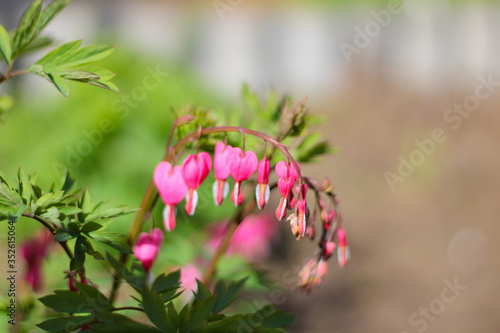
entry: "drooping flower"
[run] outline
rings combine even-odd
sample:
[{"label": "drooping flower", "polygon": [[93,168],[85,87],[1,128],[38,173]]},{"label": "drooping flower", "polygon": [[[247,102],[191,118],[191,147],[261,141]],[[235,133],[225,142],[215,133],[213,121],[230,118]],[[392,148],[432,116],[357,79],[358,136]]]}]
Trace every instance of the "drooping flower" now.
[{"label": "drooping flower", "polygon": [[216,181],[214,182],[213,189],[214,200],[216,206],[220,206],[222,202],[226,197],[229,191],[229,184],[227,183],[227,179],[230,174],[229,170],[227,166],[227,156],[232,148],[230,145],[226,145],[222,142],[218,142],[215,147],[214,158],[214,172]]},{"label": "drooping flower", "polygon": [[144,232],[139,235],[136,243],[133,249],[134,254],[136,258],[140,260],[147,273],[150,269],[157,255],[158,255],[159,249],[163,241],[163,233],[160,228],[156,228],[151,231],[151,234]]},{"label": "drooping flower", "polygon": [[326,260],[313,258],[309,260],[299,273],[299,279],[297,285],[297,287],[301,288],[309,292],[311,291],[313,287],[316,287],[320,285],[323,278],[327,272],[327,264]]},{"label": "drooping flower", "polygon": [[[226,252],[228,255],[235,254],[239,254],[252,261],[258,261],[267,258],[270,252],[271,242],[273,238],[277,235],[279,226],[271,215],[263,212],[257,215],[249,215],[244,219],[236,230],[231,240]],[[220,223],[211,227],[211,236],[207,244],[209,249],[213,251],[220,245],[226,229],[226,223]]]},{"label": "drooping flower", "polygon": [[270,190],[268,183],[268,178],[270,171],[270,161],[265,156],[260,162],[257,169],[258,177],[258,183],[256,187],[256,200],[258,208],[261,210],[263,209],[269,200]]},{"label": "drooping flower", "polygon": [[179,203],[185,196],[187,191],[187,187],[182,176],[182,170],[180,166],[172,167],[170,163],[163,161],[158,164],[154,172],[154,182],[166,206],[163,213],[165,227],[167,231],[172,231],[175,227],[176,222],[175,219],[175,214],[176,210],[175,205]]},{"label": "drooping flower", "polygon": [[296,189],[299,199],[296,204],[296,208],[295,215],[297,215],[296,223],[297,223],[296,227],[291,229],[298,240],[305,236],[306,232],[307,224],[307,220],[309,216],[309,211],[307,207],[306,194],[308,187],[306,184],[303,184],[301,188],[299,185]]},{"label": "drooping flower", "polygon": [[243,197],[241,191],[241,183],[245,180],[249,178],[256,170],[258,166],[258,159],[255,153],[251,151],[243,151],[239,148],[232,148],[230,152],[228,153],[226,161],[227,162],[227,166],[231,175],[235,179],[235,184],[231,198],[232,202],[237,206],[241,205],[243,201]]},{"label": "drooping flower", "polygon": [[188,188],[186,199],[185,211],[191,216],[193,215],[198,201],[197,189],[206,178],[211,170],[212,164],[211,156],[207,152],[202,152],[198,154],[190,154],[185,160],[182,165],[182,174],[184,181]]},{"label": "drooping flower", "polygon": [[281,161],[276,164],[275,170],[279,178],[278,183],[278,188],[282,196],[279,204],[275,212],[276,218],[281,221],[285,216],[287,212],[287,207],[292,201],[293,193],[292,195],[292,190],[295,184],[296,179],[298,178],[298,174],[294,167],[285,161]]},{"label": "drooping flower", "polygon": [[345,229],[339,228],[337,232],[337,236],[338,246],[337,254],[339,266],[343,268],[344,267],[346,266],[350,258],[350,252],[346,239],[346,234],[344,230]]},{"label": "drooping flower", "polygon": [[47,250],[53,241],[53,235],[49,230],[43,229],[37,233],[34,237],[25,241],[21,246],[21,255],[27,264],[27,269],[26,274],[23,279],[30,284],[35,292],[39,291],[41,288],[43,283],[42,276],[42,266],[43,260],[47,255]]}]

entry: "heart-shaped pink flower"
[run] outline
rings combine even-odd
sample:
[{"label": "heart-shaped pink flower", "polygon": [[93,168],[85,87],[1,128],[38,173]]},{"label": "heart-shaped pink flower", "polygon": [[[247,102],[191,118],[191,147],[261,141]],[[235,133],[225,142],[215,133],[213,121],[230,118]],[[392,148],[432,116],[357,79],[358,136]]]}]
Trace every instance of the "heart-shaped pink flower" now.
[{"label": "heart-shaped pink flower", "polygon": [[207,177],[212,167],[212,160],[210,155],[206,152],[202,152],[197,155],[193,154],[189,155],[182,164],[182,172],[183,178],[188,188],[188,193],[186,197],[186,202],[185,209],[188,215],[193,215],[198,201],[198,195],[196,190]]},{"label": "heart-shaped pink flower", "polygon": [[214,201],[216,206],[220,206],[227,195],[229,191],[229,186],[226,181],[230,174],[227,165],[227,156],[232,149],[232,146],[226,145],[222,142],[218,142],[215,147],[214,158],[214,172],[216,180],[213,185],[212,192],[213,190]]},{"label": "heart-shaped pink flower", "polygon": [[256,171],[258,164],[258,159],[255,153],[251,151],[244,152],[238,147],[231,149],[227,156],[227,166],[231,175],[235,180],[237,182],[241,182],[247,179]]},{"label": "heart-shaped pink flower", "polygon": [[256,187],[256,201],[259,209],[263,209],[267,203],[269,198],[270,193],[270,189],[268,183],[268,179],[270,171],[270,161],[265,156],[260,162],[257,169],[258,177],[258,183]]},{"label": "heart-shaped pink flower", "polygon": [[181,167],[177,166],[173,168],[169,162],[161,161],[157,166],[154,172],[154,176],[153,178],[156,186],[165,204],[169,204],[174,205],[179,203],[186,196],[187,187],[182,176],[182,172]]},{"label": "heart-shaped pink flower", "polygon": [[243,198],[241,190],[241,182],[249,178],[256,170],[258,166],[258,159],[256,155],[252,151],[248,151],[244,152],[239,148],[234,148],[227,154],[227,164],[229,171],[231,175],[235,180],[235,184],[231,198],[232,202],[237,206],[241,205],[243,201]]}]

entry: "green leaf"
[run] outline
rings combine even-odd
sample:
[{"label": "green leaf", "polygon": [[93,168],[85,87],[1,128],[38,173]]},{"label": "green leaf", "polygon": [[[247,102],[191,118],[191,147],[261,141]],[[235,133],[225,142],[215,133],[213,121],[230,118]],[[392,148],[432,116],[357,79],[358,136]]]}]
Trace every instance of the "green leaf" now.
[{"label": "green leaf", "polygon": [[94,249],[91,243],[88,238],[82,235],[78,237],[81,241],[83,249],[85,252],[93,256],[95,259],[100,260],[104,260],[104,258],[99,252]]},{"label": "green leaf", "polygon": [[64,191],[55,191],[57,192],[48,193],[41,196],[36,202],[36,204],[42,207],[48,207],[55,204],[59,203],[63,197],[64,193]]},{"label": "green leaf", "polygon": [[[125,316],[105,311],[101,311],[96,313],[96,317],[107,325],[102,330],[98,329],[96,331],[95,327],[100,327],[97,325],[91,324],[92,331],[103,332],[103,333],[114,332],[120,333],[125,332],[130,333],[134,332],[147,333],[161,333],[161,331],[153,327],[143,324],[136,322]],[[111,330],[117,327],[120,329],[118,330]]]},{"label": "green leaf", "polygon": [[40,17],[42,9],[42,0],[35,0],[31,5],[25,12],[12,39],[12,54],[15,56],[19,54],[25,46],[33,40],[37,33],[37,28],[38,21]]},{"label": "green leaf", "polygon": [[59,219],[60,214],[58,209],[55,207],[51,207],[44,213],[40,215],[40,216],[49,221],[56,224],[56,225],[61,226],[61,223]]},{"label": "green leaf", "polygon": [[91,232],[97,231],[103,227],[101,224],[94,222],[88,222],[84,224],[81,230],[82,233],[88,234]]},{"label": "green leaf", "polygon": [[65,79],[78,81],[87,82],[93,80],[98,80],[99,76],[97,74],[90,72],[81,70],[69,69],[65,69],[67,70],[62,70],[58,72],[59,75]]},{"label": "green leaf", "polygon": [[22,216],[22,215],[26,210],[26,205],[20,205],[16,213],[12,215],[9,216],[9,221],[12,222],[17,222]]},{"label": "green leaf", "polygon": [[134,275],[122,264],[112,256],[108,253],[106,253],[106,257],[108,262],[112,265],[115,270],[117,274],[127,281],[132,287],[139,291],[142,289],[142,281],[139,279]]},{"label": "green leaf", "polygon": [[86,189],[82,197],[80,208],[81,207],[85,213],[89,213],[93,211],[94,209],[94,204],[92,203],[88,189]]},{"label": "green leaf", "polygon": [[198,300],[195,302],[191,309],[189,325],[192,328],[199,324],[207,319],[210,314],[212,313],[216,299],[216,296],[211,296],[206,299]]},{"label": "green leaf", "polygon": [[85,297],[79,294],[69,290],[56,290],[55,293],[56,294],[45,296],[39,299],[44,305],[54,310],[59,312],[74,313],[88,313],[93,310],[88,301]]},{"label": "green leaf", "polygon": [[80,69],[86,71],[96,74],[99,78],[99,79],[104,81],[108,81],[112,79],[117,75],[115,74],[109,70],[103,68],[95,67],[85,67]]},{"label": "green leaf", "polygon": [[84,266],[85,260],[85,253],[84,249],[82,245],[82,240],[78,237],[75,243],[74,252],[74,257],[70,262],[70,270],[73,271],[78,271]]},{"label": "green leaf", "polygon": [[23,200],[17,191],[16,191],[11,188],[6,184],[4,182],[0,182],[0,198],[4,197],[3,198],[14,204],[20,205],[23,204]]},{"label": "green leaf", "polygon": [[43,65],[43,67],[48,66],[56,67],[57,66],[65,63],[78,48],[80,47],[82,40],[74,40],[76,41],[69,42],[55,49],[47,54],[35,64]]},{"label": "green leaf", "polygon": [[0,53],[7,64],[10,64],[11,60],[12,50],[10,42],[10,38],[8,33],[5,28],[1,25],[0,26]]},{"label": "green leaf", "polygon": [[123,234],[118,233],[104,232],[98,232],[93,232],[92,237],[97,241],[114,248],[126,254],[131,254],[132,252],[131,248],[127,241],[127,236]]},{"label": "green leaf", "polygon": [[81,208],[74,206],[59,206],[58,209],[60,213],[69,216],[67,215],[72,215],[80,213],[83,211]]},{"label": "green leaf", "polygon": [[98,45],[92,45],[90,46],[83,47],[74,52],[69,60],[64,62],[64,67],[67,68],[75,67],[97,61],[103,59],[108,56],[114,52],[116,48],[114,46]]},{"label": "green leaf", "polygon": [[95,86],[106,89],[116,92],[120,93],[120,91],[118,87],[113,83],[108,81],[99,80],[95,81],[91,80],[93,81],[89,81],[88,83]]},{"label": "green leaf", "polygon": [[66,172],[63,177],[62,181],[62,185],[61,190],[66,192],[72,189],[76,182],[71,176],[68,170],[66,170]]},{"label": "green leaf", "polygon": [[278,328],[290,325],[294,322],[295,318],[295,315],[288,313],[283,312],[285,311],[279,310],[274,312],[273,312],[268,316],[264,317],[263,322],[263,323],[266,327],[277,328]]},{"label": "green leaf", "polygon": [[94,319],[93,315],[83,315],[85,316],[80,316],[62,317],[50,319],[36,325],[37,326],[42,329],[49,332],[73,332],[89,323]]},{"label": "green leaf", "polygon": [[88,298],[88,301],[96,311],[102,311],[107,309],[111,309],[111,304],[107,297],[97,289],[91,285],[85,284],[79,282],[75,282],[76,287],[81,294]]},{"label": "green leaf", "polygon": [[234,282],[230,283],[227,289],[225,284],[222,280],[218,281],[214,289],[214,294],[217,295],[217,298],[214,306],[213,313],[214,314],[218,313],[224,309],[228,306],[237,298],[240,291],[245,282],[246,282],[247,278],[245,278]]},{"label": "green leaf", "polygon": [[160,274],[155,280],[152,285],[151,289],[156,292],[161,293],[168,289],[172,288],[176,288],[179,287],[180,283],[180,270],[175,270],[177,271],[172,272],[165,276],[165,274]]},{"label": "green leaf", "polygon": [[60,76],[56,74],[50,73],[47,74],[50,80],[54,85],[65,97],[69,97],[70,91],[69,92],[69,87],[66,81]]},{"label": "green leaf", "polygon": [[72,235],[62,230],[64,229],[60,228],[58,229],[57,229],[54,236],[54,240],[58,242],[63,242],[74,238],[77,237]]},{"label": "green leaf", "polygon": [[18,169],[18,170],[19,192],[24,200],[24,203],[29,204],[30,204],[32,194],[32,190],[30,182],[30,178],[28,174],[21,168]]},{"label": "green leaf", "polygon": [[142,305],[146,314],[153,324],[154,324],[162,331],[166,332],[167,328],[167,315],[165,307],[161,297],[158,293],[152,292],[149,288],[145,287],[142,293]]},{"label": "green leaf", "polygon": [[179,327],[179,315],[176,310],[174,305],[172,301],[168,303],[167,314],[167,332],[177,332],[177,331]]}]

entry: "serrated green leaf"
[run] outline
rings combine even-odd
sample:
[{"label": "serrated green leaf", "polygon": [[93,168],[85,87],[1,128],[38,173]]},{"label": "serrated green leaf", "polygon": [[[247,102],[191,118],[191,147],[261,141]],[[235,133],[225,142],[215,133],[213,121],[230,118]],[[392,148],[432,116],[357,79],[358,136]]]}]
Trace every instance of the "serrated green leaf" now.
[{"label": "serrated green leaf", "polygon": [[86,189],[82,197],[81,203],[80,207],[83,209],[84,213],[91,213],[94,209],[94,204],[92,203],[90,195],[88,189]]},{"label": "serrated green leaf", "polygon": [[44,213],[40,215],[43,218],[51,222],[57,224],[55,225],[61,226],[61,223],[59,219],[60,214],[58,209],[55,207],[51,207]]},{"label": "serrated green leaf", "polygon": [[2,182],[0,182],[0,197],[2,197],[11,202],[14,204],[20,205],[23,204],[23,200],[17,191],[16,191],[12,189],[6,184]]},{"label": "serrated green leaf", "polygon": [[54,85],[65,97],[69,97],[70,91],[69,92],[69,87],[66,81],[60,76],[56,74],[50,73],[47,74],[50,80]]},{"label": "serrated green leaf", "polygon": [[151,289],[156,292],[161,293],[171,288],[175,289],[180,286],[180,270],[175,270],[177,271],[172,272],[167,275],[163,274],[160,274],[155,280],[152,285]]},{"label": "serrated green leaf", "polygon": [[7,64],[10,64],[11,60],[12,52],[12,50],[10,42],[10,38],[8,33],[5,28],[1,25],[0,26],[0,53]]},{"label": "serrated green leaf", "polygon": [[226,289],[226,284],[222,280],[217,282],[214,289],[214,293],[217,297],[213,310],[213,314],[219,313],[221,311],[231,304],[238,296],[240,291],[247,279],[248,278],[244,278],[235,282],[230,283]]},{"label": "serrated green leaf", "polygon": [[56,290],[54,294],[43,297],[39,299],[44,305],[54,310],[59,312],[74,313],[90,313],[93,309],[85,297],[79,294],[69,290]]},{"label": "serrated green leaf", "polygon": [[13,56],[18,55],[26,45],[27,45],[33,40],[36,35],[37,31],[36,26],[37,28],[38,21],[41,15],[42,7],[42,0],[34,0],[31,5],[25,12],[23,16],[20,21],[12,40],[12,52]]},{"label": "serrated green leaf", "polygon": [[216,299],[216,296],[212,296],[205,299],[197,300],[192,307],[191,310],[189,326],[192,328],[196,327],[197,325],[206,320],[213,310]]},{"label": "serrated green leaf", "polygon": [[158,293],[152,292],[149,288],[145,287],[142,293],[142,305],[146,314],[153,324],[154,324],[162,331],[166,332],[167,328],[167,315],[165,307],[160,295]]},{"label": "serrated green leaf", "polygon": [[16,213],[12,215],[9,216],[9,221],[12,222],[16,222],[21,218],[23,213],[25,212],[27,207],[23,204],[24,205],[20,205]]},{"label": "serrated green leaf", "polygon": [[36,201],[36,204],[42,207],[48,207],[55,204],[59,203],[63,197],[64,193],[64,191],[56,191],[56,192],[44,194]]},{"label": "serrated green leaf", "polygon": [[94,319],[93,315],[83,315],[85,316],[80,316],[62,317],[50,319],[35,325],[42,329],[49,332],[73,332],[89,323]]}]

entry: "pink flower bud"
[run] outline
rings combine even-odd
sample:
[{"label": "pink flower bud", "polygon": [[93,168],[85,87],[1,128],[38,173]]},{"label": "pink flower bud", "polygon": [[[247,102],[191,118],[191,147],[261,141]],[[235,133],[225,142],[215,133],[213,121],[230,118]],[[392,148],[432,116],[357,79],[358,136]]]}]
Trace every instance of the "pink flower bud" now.
[{"label": "pink flower bud", "polygon": [[263,209],[269,200],[270,190],[268,183],[268,178],[270,170],[270,163],[266,156],[264,157],[259,164],[257,172],[258,172],[258,183],[256,187],[256,201],[259,208],[261,210]]},{"label": "pink flower bud", "polygon": [[337,251],[337,257],[339,265],[341,268],[345,267],[350,259],[350,252],[346,239],[345,232],[343,229],[339,228],[337,232],[337,239],[339,247]]},{"label": "pink flower bud", "polygon": [[144,232],[140,234],[136,243],[133,249],[134,254],[141,262],[145,270],[146,270],[148,273],[159,251],[159,247],[160,247],[163,241],[163,234],[160,228],[156,228],[151,231],[151,234]]},{"label": "pink flower bud", "polygon": [[182,174],[182,168],[179,166],[172,167],[170,163],[163,161],[158,164],[155,170],[153,179],[162,199],[166,205],[163,216],[164,216],[164,222],[166,230],[171,232],[175,227],[175,205],[179,203],[185,196],[188,188],[184,181]]},{"label": "pink flower bud", "polygon": [[282,197],[278,206],[275,212],[276,217],[279,221],[283,219],[287,212],[287,208],[292,209],[295,205],[295,199],[293,196],[292,190],[298,177],[297,171],[295,169],[292,165],[288,164],[284,161],[281,161],[276,164],[275,170],[279,178],[278,183],[278,188],[280,192]]},{"label": "pink flower bud", "polygon": [[185,160],[182,165],[182,174],[184,181],[188,188],[186,199],[185,211],[191,216],[193,215],[198,201],[198,195],[196,190],[206,178],[211,170],[212,162],[211,156],[207,152],[202,152],[197,155],[195,154],[190,154]]},{"label": "pink flower bud", "polygon": [[220,206],[223,201],[226,197],[229,191],[229,186],[226,180],[230,176],[229,170],[227,166],[227,156],[233,147],[226,145],[222,142],[218,142],[216,145],[214,155],[214,172],[216,180],[213,185],[213,189],[214,201],[216,206]]},{"label": "pink flower bud", "polygon": [[241,182],[249,178],[256,170],[258,166],[258,159],[256,155],[252,151],[248,151],[244,152],[239,148],[234,148],[227,154],[227,164],[229,171],[231,175],[235,180],[235,184],[231,198],[232,202],[237,206],[241,205],[243,201],[241,190]]}]

